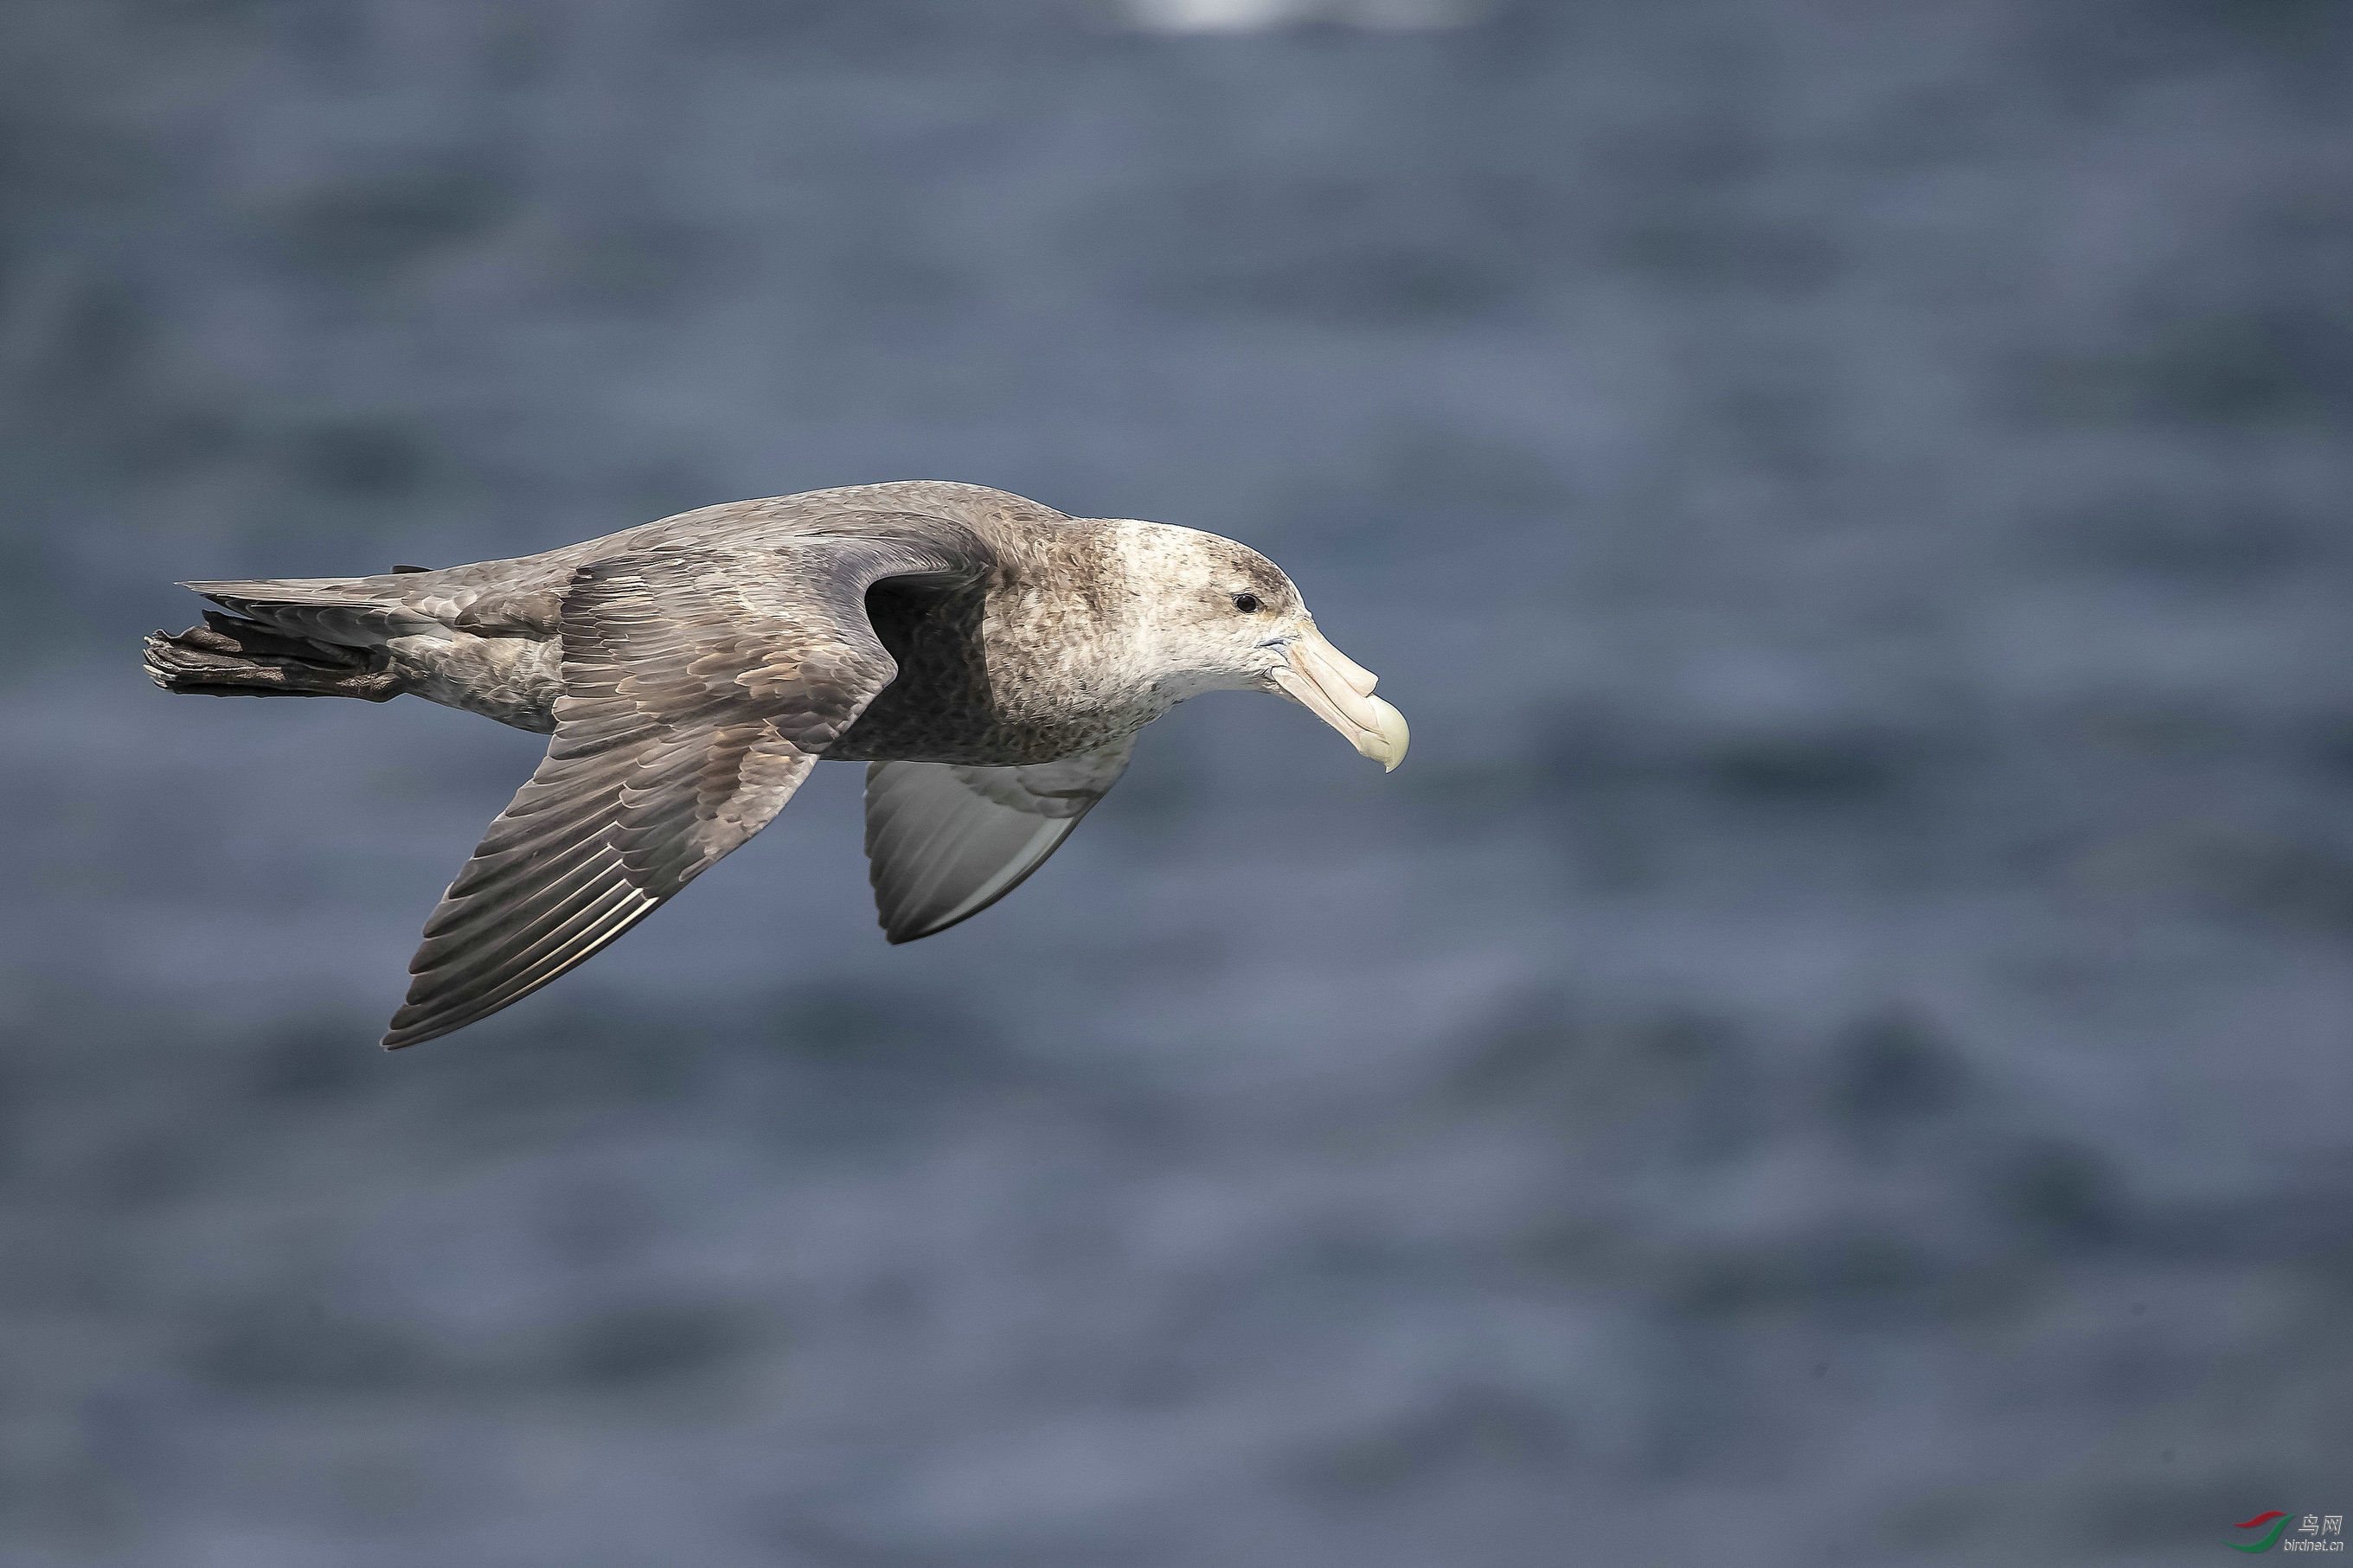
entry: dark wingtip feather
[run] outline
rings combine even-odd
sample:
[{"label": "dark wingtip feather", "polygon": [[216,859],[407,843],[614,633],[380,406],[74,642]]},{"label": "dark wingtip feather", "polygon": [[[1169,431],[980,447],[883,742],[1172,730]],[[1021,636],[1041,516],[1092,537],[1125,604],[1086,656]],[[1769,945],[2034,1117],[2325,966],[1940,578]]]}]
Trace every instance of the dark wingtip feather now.
[{"label": "dark wingtip feather", "polygon": [[396,1012],[379,1045],[385,1051],[398,1051],[453,1031],[447,1027],[403,1027],[399,1022],[399,1016]]}]

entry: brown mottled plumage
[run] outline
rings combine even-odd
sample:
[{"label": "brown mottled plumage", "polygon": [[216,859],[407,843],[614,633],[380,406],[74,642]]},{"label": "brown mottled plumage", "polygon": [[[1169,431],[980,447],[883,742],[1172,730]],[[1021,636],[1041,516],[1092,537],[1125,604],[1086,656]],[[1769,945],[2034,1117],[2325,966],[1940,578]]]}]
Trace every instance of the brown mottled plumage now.
[{"label": "brown mottled plumage", "polygon": [[879,907],[892,942],[929,935],[985,909],[1040,865],[1124,769],[1136,731],[1188,696],[1224,687],[1277,691],[1301,701],[1388,766],[1404,754],[1404,722],[1318,633],[1286,575],[1252,550],[1210,534],[1129,520],[1076,520],[1001,490],[906,481],[706,508],[539,555],[431,571],[402,566],[378,577],[186,584],[231,613],[146,644],[149,675],[169,691],[214,695],[421,696],[552,736],[546,758],[489,831],[427,923],[409,994],[384,1043],[396,1048],[452,1031],[519,1000],[590,957],[774,818],[818,759],[869,761],[867,841]]}]

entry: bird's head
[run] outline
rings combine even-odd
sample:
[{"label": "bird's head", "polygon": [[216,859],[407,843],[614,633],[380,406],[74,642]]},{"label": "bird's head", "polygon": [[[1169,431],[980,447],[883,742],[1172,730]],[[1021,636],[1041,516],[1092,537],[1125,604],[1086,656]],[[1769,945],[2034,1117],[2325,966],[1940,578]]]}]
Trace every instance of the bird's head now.
[{"label": "bird's head", "polygon": [[1392,771],[1405,756],[1410,734],[1399,710],[1373,694],[1377,678],[1339,652],[1319,631],[1295,586],[1281,569],[1255,550],[1213,534],[1161,524],[1144,524],[1134,546],[1150,559],[1151,569],[1136,578],[1153,584],[1146,607],[1155,663],[1188,690],[1251,689],[1271,692],[1298,701],[1347,738],[1360,752]]}]

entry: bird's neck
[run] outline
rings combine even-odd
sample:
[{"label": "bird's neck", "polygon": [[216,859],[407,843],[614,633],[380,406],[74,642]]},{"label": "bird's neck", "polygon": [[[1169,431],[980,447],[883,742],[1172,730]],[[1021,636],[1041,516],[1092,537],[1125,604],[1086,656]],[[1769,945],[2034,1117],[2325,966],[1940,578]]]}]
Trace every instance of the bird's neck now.
[{"label": "bird's neck", "polygon": [[1029,531],[1018,553],[1010,553],[989,592],[982,637],[991,672],[1005,672],[992,682],[996,703],[1002,711],[1022,714],[1041,707],[1056,714],[1091,713],[1132,731],[1194,693],[1171,688],[1157,641],[1146,525],[1106,520],[1075,520],[1068,525]]}]

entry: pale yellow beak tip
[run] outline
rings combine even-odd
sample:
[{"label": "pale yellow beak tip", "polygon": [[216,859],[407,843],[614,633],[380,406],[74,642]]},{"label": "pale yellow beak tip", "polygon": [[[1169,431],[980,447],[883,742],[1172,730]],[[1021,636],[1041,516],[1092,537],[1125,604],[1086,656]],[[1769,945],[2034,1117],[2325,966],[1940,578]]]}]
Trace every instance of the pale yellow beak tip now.
[{"label": "pale yellow beak tip", "polygon": [[1349,739],[1358,752],[1381,763],[1386,772],[1394,771],[1406,755],[1410,733],[1402,713],[1372,692],[1375,678],[1340,655],[1312,626],[1286,650],[1287,662],[1265,671],[1274,685]]},{"label": "pale yellow beak tip", "polygon": [[1357,749],[1365,755],[1380,763],[1386,773],[1394,772],[1406,756],[1410,739],[1409,728],[1404,717],[1396,708],[1377,697],[1368,697],[1365,700],[1376,710],[1379,722],[1375,730],[1362,734],[1356,741]]}]

